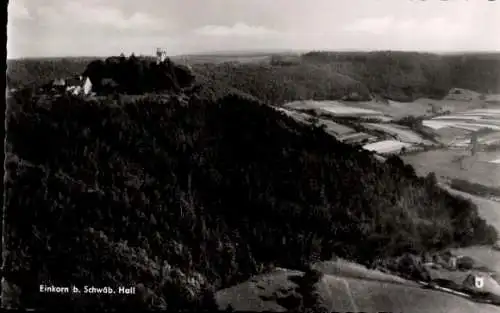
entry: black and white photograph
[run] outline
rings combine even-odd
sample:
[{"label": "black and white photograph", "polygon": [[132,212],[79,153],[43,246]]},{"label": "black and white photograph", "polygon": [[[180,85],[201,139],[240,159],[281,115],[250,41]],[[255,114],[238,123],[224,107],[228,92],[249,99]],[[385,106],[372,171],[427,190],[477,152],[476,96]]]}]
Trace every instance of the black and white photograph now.
[{"label": "black and white photograph", "polygon": [[0,308],[35,311],[96,309],[105,311],[359,313],[500,313],[500,0],[8,0],[7,14],[7,50]]}]

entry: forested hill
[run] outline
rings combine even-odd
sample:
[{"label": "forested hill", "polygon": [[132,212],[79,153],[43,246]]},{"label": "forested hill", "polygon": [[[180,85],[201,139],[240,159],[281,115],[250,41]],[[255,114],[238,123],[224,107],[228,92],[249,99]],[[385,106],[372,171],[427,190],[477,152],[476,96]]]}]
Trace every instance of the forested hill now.
[{"label": "forested hill", "polygon": [[[201,77],[221,82],[250,94],[266,102],[281,104],[288,101],[309,99],[322,100],[342,99],[353,100],[366,100],[372,95],[400,101],[412,101],[419,97],[440,99],[446,95],[451,88],[464,88],[483,93],[500,93],[500,53],[441,55],[426,53],[380,51],[374,52],[335,52],[313,51],[296,57],[286,56],[280,61],[280,56],[255,55],[255,62],[240,63],[238,57],[223,56],[185,57],[180,58],[192,64],[194,71]],[[8,60],[8,79],[11,87],[18,87],[34,83],[41,84],[56,78],[65,77],[76,72],[83,73],[90,59],[86,58],[65,58],[61,59],[42,59]]]},{"label": "forested hill", "polygon": [[412,101],[418,98],[429,98],[440,99],[447,95],[451,88],[464,88],[483,93],[500,93],[500,53],[484,54],[441,55],[424,53],[381,51],[375,52],[333,52],[313,51],[298,57],[296,62],[265,64],[207,64],[194,67],[200,74],[206,75],[249,93],[271,103],[280,104],[290,101],[315,99],[320,100],[345,99],[354,101],[365,100],[372,95],[399,101]]},{"label": "forested hill", "polygon": [[[367,264],[407,252],[415,253],[452,246],[495,242],[498,234],[479,217],[475,206],[438,188],[434,177],[418,178],[413,170],[396,157],[382,164],[361,148],[340,143],[320,129],[300,124],[243,93],[206,97],[206,89],[190,96],[168,95],[87,100],[69,96],[32,98],[26,93],[13,96],[8,115],[6,194],[3,305],[50,308],[109,306],[128,308],[166,308],[170,311],[213,304],[213,290],[240,282],[272,265],[297,269],[312,259],[328,259],[334,254]],[[70,294],[55,296],[39,293],[40,284],[63,286],[73,285],[102,287],[137,286],[136,296]]]}]

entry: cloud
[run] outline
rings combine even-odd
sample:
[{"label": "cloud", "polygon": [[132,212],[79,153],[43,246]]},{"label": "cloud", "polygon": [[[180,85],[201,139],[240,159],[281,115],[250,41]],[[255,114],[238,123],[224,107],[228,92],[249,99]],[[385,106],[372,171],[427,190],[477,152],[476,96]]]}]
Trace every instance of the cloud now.
[{"label": "cloud", "polygon": [[441,17],[428,18],[423,20],[411,19],[399,19],[389,16],[384,17],[359,19],[345,26],[344,30],[351,32],[355,32],[368,33],[376,35],[400,35],[419,36],[442,37],[451,38],[464,35],[470,30],[469,19],[465,18],[451,20]]},{"label": "cloud", "polygon": [[8,18],[11,19],[30,19],[32,18],[29,11],[28,10],[24,4],[22,0],[11,1],[13,0],[9,1],[8,10]]},{"label": "cloud", "polygon": [[352,23],[345,26],[345,30],[353,32],[366,32],[376,34],[382,34],[386,32],[394,23],[394,18],[390,17],[383,17],[379,18],[367,18],[359,19]]},{"label": "cloud", "polygon": [[73,25],[77,23],[83,24],[89,26],[103,26],[123,30],[151,30],[149,31],[161,30],[166,27],[164,20],[152,16],[142,12],[137,12],[127,17],[122,11],[116,8],[102,4],[87,5],[74,1],[69,1],[57,8],[51,7],[40,7],[37,12],[39,17],[45,22],[51,24],[62,24]]},{"label": "cloud", "polygon": [[260,26],[250,26],[244,23],[237,23],[232,26],[211,25],[207,25],[203,27],[196,29],[194,32],[199,35],[206,36],[215,36],[219,37],[238,36],[246,37],[261,36],[265,36],[277,34],[279,32]]}]

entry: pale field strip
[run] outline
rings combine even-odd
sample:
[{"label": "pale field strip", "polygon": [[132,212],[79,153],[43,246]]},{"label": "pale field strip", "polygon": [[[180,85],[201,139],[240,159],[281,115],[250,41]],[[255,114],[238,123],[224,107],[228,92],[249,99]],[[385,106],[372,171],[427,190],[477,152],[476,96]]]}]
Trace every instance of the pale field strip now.
[{"label": "pale field strip", "polygon": [[384,114],[379,111],[361,108],[354,107],[345,105],[337,101],[314,101],[296,101],[290,102],[284,105],[286,107],[301,109],[317,109],[325,111],[331,113],[341,115],[347,115],[351,114],[356,115],[360,114],[365,115],[379,115],[383,116]]},{"label": "pale field strip", "polygon": [[487,95],[485,99],[485,101],[500,101],[500,94],[494,94],[490,95]]},{"label": "pale field strip", "polygon": [[497,144],[499,141],[500,143],[500,132],[493,132],[495,133],[486,134],[478,138],[479,143],[488,145]]},{"label": "pale field strip", "polygon": [[373,110],[358,108],[343,106],[336,106],[334,107],[330,106],[326,106],[321,108],[323,110],[334,114],[343,115],[357,114],[370,115],[384,115],[380,112],[376,112],[378,111]]},{"label": "pale field strip", "polygon": [[463,129],[471,131],[476,131],[482,128],[482,127],[465,123],[459,123],[448,121],[426,120],[421,123],[425,126],[433,129],[436,130],[443,128],[450,128],[448,127]]},{"label": "pale field strip", "polygon": [[485,123],[467,123],[452,121],[441,121],[431,120],[427,120],[422,122],[423,125],[431,128],[435,130],[440,128],[451,127],[464,129],[472,131],[477,131],[481,129],[486,128],[494,130],[500,130],[500,125],[497,125]]},{"label": "pale field strip", "polygon": [[319,124],[324,125],[328,131],[334,132],[337,135],[343,135],[355,132],[353,129],[346,126],[329,120],[321,119],[320,118]]},{"label": "pale field strip", "polygon": [[[326,119],[319,118],[318,121],[320,125],[325,125],[328,132],[329,131],[335,133],[335,135],[342,135],[356,132],[351,128],[346,126]],[[283,112],[289,116],[301,122],[308,122],[312,116],[306,113],[300,112],[282,108],[275,108],[279,111]]]},{"label": "pale field strip", "polygon": [[498,144],[500,143],[500,139],[496,139],[492,138],[494,139],[480,140],[479,141],[480,144],[489,145]]},{"label": "pale field strip", "polygon": [[440,116],[433,119],[434,120],[471,120],[475,121],[482,120],[484,116],[480,115],[469,115],[471,116],[465,115],[450,115],[448,116]]},{"label": "pale field strip", "polygon": [[460,116],[480,116],[483,118],[492,118],[490,117],[498,118],[500,115],[500,113],[491,112],[485,113],[487,112],[471,112],[467,111],[465,112],[456,112],[455,115]]},{"label": "pale field strip", "polygon": [[469,126],[473,127],[477,127],[478,130],[483,128],[487,128],[495,130],[500,130],[500,125],[491,124],[487,123],[457,123],[459,124],[455,124],[459,127],[469,127]]},{"label": "pale field strip", "polygon": [[463,113],[475,113],[492,114],[500,114],[500,108],[488,108],[486,109],[473,109],[466,112]]},{"label": "pale field strip", "polygon": [[361,141],[366,139],[367,140],[372,140],[377,138],[369,134],[361,132],[358,133],[351,133],[340,137],[339,140],[344,141]]},{"label": "pale field strip", "polygon": [[408,129],[401,127],[396,127],[395,125],[391,124],[364,123],[363,125],[370,128],[383,131],[388,133],[392,135],[397,135],[398,139],[404,142],[413,143],[423,143],[424,139],[414,132]]},{"label": "pale field strip", "polygon": [[363,146],[363,148],[367,150],[372,151],[379,153],[386,153],[399,152],[403,147],[406,148],[412,147],[414,145],[407,143],[403,142],[394,140],[385,140],[377,142],[368,144]]},{"label": "pale field strip", "polygon": [[[476,126],[493,129],[497,129],[500,125],[500,119],[499,121],[495,120],[488,120],[482,119],[478,121],[480,122],[471,122],[460,120],[456,120],[456,123],[458,123],[458,125],[465,125],[463,124],[469,125]],[[451,122],[449,119],[447,122]]]},{"label": "pale field strip", "polygon": [[[464,145],[469,145],[472,143],[470,138],[457,138],[456,139],[450,142],[449,145],[459,146]],[[491,138],[487,139],[479,138],[478,141],[479,144],[484,145],[490,145],[500,143],[500,138]]]}]

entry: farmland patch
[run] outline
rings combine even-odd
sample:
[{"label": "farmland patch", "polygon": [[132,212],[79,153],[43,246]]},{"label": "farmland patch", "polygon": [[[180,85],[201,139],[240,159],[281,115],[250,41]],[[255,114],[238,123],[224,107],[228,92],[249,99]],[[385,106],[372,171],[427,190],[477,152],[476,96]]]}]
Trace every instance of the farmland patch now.
[{"label": "farmland patch", "polygon": [[470,157],[470,151],[462,150],[440,149],[436,150],[426,151],[402,156],[402,159],[407,163],[411,164],[419,175],[424,176],[433,171],[441,181],[446,181],[453,178],[467,180],[471,182],[488,186],[496,186],[500,185],[500,167],[499,165],[483,161],[487,156],[491,156],[491,154],[479,152],[476,156]]},{"label": "farmland patch", "polygon": [[399,140],[403,142],[419,144],[420,143],[425,143],[426,141],[420,135],[413,131],[408,128],[399,125],[380,123],[381,124],[373,123],[364,123],[363,125],[370,129],[374,129],[382,131],[394,136]]},{"label": "farmland patch", "polygon": [[378,153],[382,154],[393,153],[399,153],[401,152],[403,148],[408,148],[412,147],[412,144],[407,143],[395,140],[384,140],[377,142],[368,144],[363,146],[364,149]]},{"label": "farmland patch", "polygon": [[[317,118],[318,125],[324,125],[326,131],[331,134],[335,136],[340,136],[351,133],[353,133],[356,131],[351,128],[336,122],[329,120],[321,118]],[[282,108],[277,108],[277,110],[281,111],[300,122],[306,123],[310,123],[311,119],[313,116],[309,114],[293,110],[290,110]]]},{"label": "farmland patch", "polygon": [[381,112],[376,110],[368,109],[352,106],[345,105],[338,101],[314,101],[296,101],[290,102],[284,105],[285,108],[299,110],[313,110],[319,114],[327,114],[335,116],[352,116],[361,117],[365,116],[371,118],[383,117],[389,118]]}]

